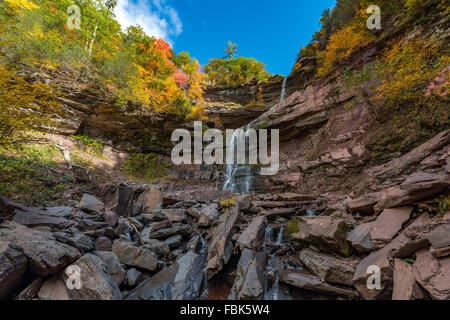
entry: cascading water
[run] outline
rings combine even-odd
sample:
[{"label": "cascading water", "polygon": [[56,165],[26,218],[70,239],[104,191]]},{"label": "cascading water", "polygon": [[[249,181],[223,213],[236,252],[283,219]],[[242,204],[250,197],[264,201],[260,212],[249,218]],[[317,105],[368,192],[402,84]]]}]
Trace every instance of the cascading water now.
[{"label": "cascading water", "polygon": [[[274,265],[270,265],[268,262],[265,272],[265,283],[264,300],[278,300],[279,296],[280,287],[279,282],[279,269]],[[265,230],[263,245],[263,250],[267,252],[269,256],[269,260],[277,257],[272,252],[273,249],[277,249],[283,245],[283,227],[275,228],[268,226]],[[269,283],[269,278],[273,279],[271,286]]]},{"label": "cascading water", "polygon": [[238,164],[237,157],[237,145],[238,141],[241,137],[240,134],[244,133],[245,140],[246,146],[246,151],[248,151],[248,131],[251,126],[250,122],[246,127],[240,128],[243,130],[235,130],[231,139],[230,140],[230,145],[227,145],[227,149],[233,150],[234,156],[234,164],[227,164],[226,168],[225,177],[225,182],[222,190],[228,190],[234,193],[250,193],[253,181],[253,176],[252,167],[248,164]]},{"label": "cascading water", "polygon": [[288,77],[285,77],[283,81],[281,93],[280,101],[281,103],[284,99],[285,101],[286,96],[286,92],[287,82]]}]

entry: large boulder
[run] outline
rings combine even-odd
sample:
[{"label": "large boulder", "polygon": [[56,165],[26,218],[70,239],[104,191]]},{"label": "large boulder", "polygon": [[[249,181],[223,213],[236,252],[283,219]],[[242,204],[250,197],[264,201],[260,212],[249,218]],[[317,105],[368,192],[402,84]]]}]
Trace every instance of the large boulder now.
[{"label": "large boulder", "polygon": [[278,272],[279,281],[304,290],[320,293],[333,296],[337,296],[346,298],[350,299],[355,298],[359,295],[354,290],[350,289],[333,286],[327,283],[322,281],[317,277],[310,273],[304,270],[283,270]]},{"label": "large boulder", "polygon": [[52,234],[55,238],[55,239],[79,250],[80,252],[85,253],[92,251],[94,248],[94,240],[90,237],[80,233],[76,232],[77,233],[61,232],[56,232]]},{"label": "large boulder", "polygon": [[20,210],[18,209],[14,210],[14,216],[12,220],[13,221],[20,224],[30,228],[39,227],[43,226],[51,228],[53,230],[61,230],[70,228],[76,226],[77,224],[76,222],[65,218],[60,216],[51,214],[51,212],[36,209],[28,208],[23,207],[27,210]]},{"label": "large boulder", "polygon": [[266,257],[265,253],[258,252],[248,249],[244,249],[242,253],[237,267],[235,280],[229,298],[231,300],[259,300],[263,298],[264,288]]},{"label": "large boulder", "polygon": [[416,260],[413,266],[413,273],[414,277],[420,284],[430,295],[435,300],[450,300],[450,257],[447,257],[440,259],[435,258],[427,248],[416,252]]},{"label": "large boulder", "polygon": [[371,228],[370,235],[371,241],[374,247],[378,248],[383,246],[393,239],[402,228],[404,224],[408,221],[413,210],[413,207],[399,207],[401,208],[386,209],[382,212],[378,218],[372,223]]},{"label": "large boulder", "polygon": [[265,228],[267,227],[267,218],[264,216],[259,216],[254,218],[250,224],[244,231],[240,236],[238,240],[238,243],[242,251],[245,248],[254,249],[256,250],[260,248],[264,237]]},{"label": "large boulder", "polygon": [[238,206],[233,206],[233,207],[224,209],[219,219],[218,224],[212,231],[207,260],[207,274],[209,280],[220,271],[228,262],[231,256],[232,248],[232,236],[235,229],[240,218],[241,214]]},{"label": "large boulder", "polygon": [[21,283],[22,277],[26,269],[27,264],[27,260],[25,255],[21,247],[10,241],[6,241],[0,240],[0,300],[8,298],[14,289]]},{"label": "large boulder", "polygon": [[411,264],[405,262],[401,259],[395,259],[394,270],[394,282],[392,300],[420,300],[427,299],[427,295],[414,278],[413,273],[413,268]]},{"label": "large boulder", "polygon": [[[186,236],[192,233],[193,231],[190,225],[177,223],[167,228],[162,227],[155,230],[154,226],[144,229],[142,233],[142,237],[148,239],[156,239],[161,240],[166,239],[171,236],[176,235]],[[159,222],[159,224],[166,223],[164,222]],[[167,223],[171,223],[169,219]]]},{"label": "large boulder", "polygon": [[74,261],[80,256],[80,252],[76,249],[60,242],[55,239],[52,234],[31,229],[16,223],[8,221],[0,225],[0,239],[13,242],[19,245],[23,250],[28,260],[29,268],[38,275],[45,276],[56,273],[62,268],[68,265]]},{"label": "large boulder", "polygon": [[348,232],[351,226],[343,219],[329,216],[317,216],[315,217],[301,217],[295,218],[289,222],[288,231],[292,240],[307,246],[312,245],[324,252],[333,253],[339,253],[345,256],[351,255],[351,248],[349,244],[346,240]]},{"label": "large boulder", "polygon": [[145,214],[152,214],[156,211],[155,210],[160,208],[162,204],[162,194],[159,188],[155,187],[151,187],[144,189],[140,195],[139,196],[137,202],[138,204],[142,205],[144,215]]},{"label": "large boulder", "polygon": [[306,268],[317,276],[323,281],[350,286],[352,286],[352,281],[355,271],[355,266],[357,265],[357,261],[345,259],[340,259],[308,249],[303,249],[298,256],[300,261]]},{"label": "large boulder", "polygon": [[[66,269],[62,271],[44,283],[39,291],[38,296],[41,300],[121,300],[121,293],[116,283],[107,272],[107,268],[103,260],[96,256],[88,253],[83,256]],[[79,275],[79,288],[77,288],[77,281],[71,277]],[[74,285],[73,289],[66,284]]]},{"label": "large boulder", "polygon": [[371,229],[373,222],[364,223],[359,225],[350,232],[348,233],[347,240],[353,247],[355,249],[360,252],[369,252],[373,250],[373,248],[370,235]]},{"label": "large boulder", "polygon": [[108,251],[94,251],[93,254],[94,254],[103,260],[104,264],[105,263],[108,274],[111,275],[111,276],[118,286],[120,286],[123,281],[124,281],[126,272],[125,271],[117,256],[117,255],[112,252]]},{"label": "large boulder", "polygon": [[153,271],[157,269],[157,257],[155,253],[151,251],[144,248],[137,247],[134,243],[128,241],[120,240],[115,240],[113,244],[112,251],[116,254],[120,261],[122,263],[126,265],[141,268],[146,270]]},{"label": "large boulder", "polygon": [[202,205],[202,207],[199,212],[199,216],[198,221],[199,226],[207,227],[211,225],[211,223],[217,219],[219,215],[218,203],[213,203],[209,205]]},{"label": "large boulder", "polygon": [[206,275],[204,271],[205,265],[205,257],[189,251],[170,266],[165,268],[140,285],[125,297],[126,300],[194,300],[199,298],[206,284]]},{"label": "large boulder", "polygon": [[86,212],[91,213],[103,212],[105,208],[105,207],[104,203],[93,196],[89,194],[84,194],[78,206],[80,209]]}]

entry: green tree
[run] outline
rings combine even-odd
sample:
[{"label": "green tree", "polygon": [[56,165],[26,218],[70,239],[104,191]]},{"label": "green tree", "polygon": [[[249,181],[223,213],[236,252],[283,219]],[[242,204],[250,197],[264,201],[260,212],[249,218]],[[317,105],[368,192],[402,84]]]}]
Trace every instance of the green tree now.
[{"label": "green tree", "polygon": [[234,44],[230,41],[228,41],[228,46],[225,50],[226,56],[227,59],[231,59],[235,57],[237,53],[238,49],[237,50],[238,46],[237,44]]}]

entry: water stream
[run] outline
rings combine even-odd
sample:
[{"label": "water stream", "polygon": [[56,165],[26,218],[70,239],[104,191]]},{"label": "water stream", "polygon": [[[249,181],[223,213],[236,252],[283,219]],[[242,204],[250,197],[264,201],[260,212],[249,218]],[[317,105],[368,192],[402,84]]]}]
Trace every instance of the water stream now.
[{"label": "water stream", "polygon": [[285,101],[286,96],[286,92],[287,82],[288,77],[285,77],[283,81],[281,93],[280,101],[281,103],[284,99]]}]

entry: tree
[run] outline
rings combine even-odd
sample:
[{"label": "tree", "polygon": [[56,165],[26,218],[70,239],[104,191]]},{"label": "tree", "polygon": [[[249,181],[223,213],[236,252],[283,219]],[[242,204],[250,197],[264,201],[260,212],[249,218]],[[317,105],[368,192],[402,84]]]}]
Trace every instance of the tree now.
[{"label": "tree", "polygon": [[227,59],[231,59],[235,57],[237,53],[238,49],[237,51],[238,45],[236,44],[234,44],[230,41],[228,41],[228,48],[225,49],[226,57]]}]

